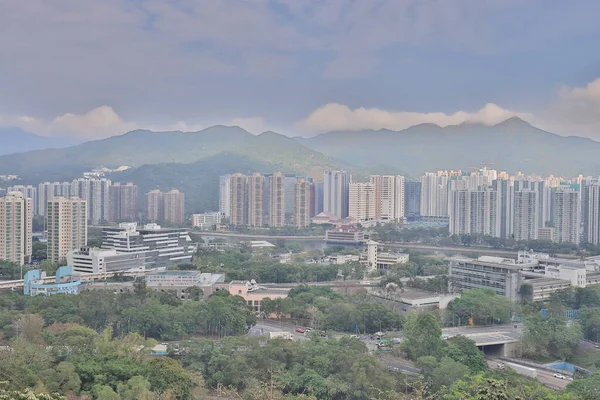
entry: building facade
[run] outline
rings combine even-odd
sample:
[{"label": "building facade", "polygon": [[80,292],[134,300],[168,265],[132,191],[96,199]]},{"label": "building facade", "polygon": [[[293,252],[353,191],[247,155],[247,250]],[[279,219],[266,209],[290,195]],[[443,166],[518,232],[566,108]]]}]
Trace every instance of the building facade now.
[{"label": "building facade", "polygon": [[349,191],[349,186],[352,180],[351,175],[343,171],[327,171],[324,173],[323,202],[323,212],[328,212],[340,218],[344,218],[348,217],[349,207],[348,201]]},{"label": "building facade", "polygon": [[0,199],[0,260],[5,260],[22,265],[30,261],[32,253],[32,236],[33,200],[24,196],[21,192],[9,192],[6,196]]},{"label": "building facade", "polygon": [[571,243],[578,245],[580,241],[579,228],[579,211],[579,193],[572,189],[562,188],[553,193],[553,212],[552,223],[555,229],[556,242],[564,242]]},{"label": "building facade", "polygon": [[138,220],[137,203],[138,201],[137,186],[132,183],[116,183],[111,185],[109,190],[110,204],[110,222],[120,222],[125,221],[130,222]]},{"label": "building facade", "polygon": [[348,200],[349,206],[349,217],[354,219],[359,223],[363,223],[371,221],[376,221],[377,200],[375,184],[371,183],[351,183],[349,186],[349,196]]},{"label": "building facade", "polygon": [[229,205],[230,203],[230,223],[235,226],[242,226],[246,225],[248,220],[247,215],[247,177],[239,172],[230,176],[229,190],[230,196]]},{"label": "building facade", "polygon": [[69,251],[75,250],[87,245],[87,202],[75,197],[68,198],[62,197],[56,197],[47,203],[46,216],[47,238],[47,258],[51,261],[57,263],[66,258]]},{"label": "building facade", "polygon": [[514,239],[517,241],[537,240],[538,222],[538,216],[537,209],[538,205],[537,198],[537,192],[523,189],[523,190],[515,191],[514,196],[513,225]]},{"label": "building facade", "polygon": [[185,221],[185,194],[176,189],[173,189],[169,191],[162,194],[163,210],[162,222],[174,225],[182,225]]},{"label": "building facade", "polygon": [[202,229],[210,229],[217,225],[221,223],[221,218],[222,214],[219,212],[212,212],[210,213],[192,214],[192,226]]},{"label": "building facade", "polygon": [[299,178],[296,180],[295,195],[295,200],[294,223],[297,228],[305,228],[309,226],[311,214],[311,184],[306,178]]},{"label": "building facade", "polygon": [[265,203],[264,199],[265,195],[265,176],[255,172],[252,176],[248,177],[248,225],[252,227],[260,227],[264,226],[264,213]]},{"label": "building facade", "polygon": [[404,193],[405,187],[405,180],[403,176],[397,175],[372,175],[369,180],[375,187],[376,204],[375,219],[382,221],[401,221],[405,215],[405,197]]},{"label": "building facade", "polygon": [[285,224],[285,176],[280,173],[275,173],[270,178],[269,212],[269,227],[283,227]]},{"label": "building facade", "polygon": [[404,190],[405,200],[404,199],[405,215],[406,217],[412,219],[416,218],[420,216],[421,192],[421,182],[416,182],[406,181]]}]

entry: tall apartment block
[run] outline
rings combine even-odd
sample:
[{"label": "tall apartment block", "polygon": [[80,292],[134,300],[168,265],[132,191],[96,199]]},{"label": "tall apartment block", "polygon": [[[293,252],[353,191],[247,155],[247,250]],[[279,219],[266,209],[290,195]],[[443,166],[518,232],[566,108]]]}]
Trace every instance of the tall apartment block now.
[{"label": "tall apartment block", "polygon": [[242,226],[247,224],[247,177],[239,172],[230,176],[229,192],[230,194],[230,224],[238,226]]},{"label": "tall apartment block", "polygon": [[349,216],[357,221],[357,222],[362,223],[376,220],[377,203],[376,188],[374,183],[350,183],[349,188]]},{"label": "tall apartment block", "polygon": [[9,192],[6,196],[0,199],[0,260],[5,260],[22,265],[30,261],[32,250],[32,234],[33,202],[31,198],[27,198],[21,192]]},{"label": "tall apartment block", "polygon": [[349,208],[348,202],[349,186],[352,180],[351,175],[343,171],[326,171],[324,174],[324,200],[323,211],[328,212],[340,218],[345,218],[348,216]]},{"label": "tall apartment block", "polygon": [[372,175],[369,180],[375,187],[376,204],[375,219],[383,221],[401,221],[405,215],[405,205],[404,192],[405,180],[403,176],[395,175]]},{"label": "tall apartment block", "polygon": [[269,227],[281,227],[285,225],[285,176],[279,172],[270,176],[269,215]]},{"label": "tall apartment block", "polygon": [[497,199],[496,194],[492,189],[476,190],[462,189],[452,191],[450,196],[449,217],[449,226],[450,234],[478,234],[498,237],[497,226]]},{"label": "tall apartment block", "polygon": [[420,216],[421,192],[421,182],[414,182],[406,181],[404,191],[404,209],[405,209],[404,213],[407,218],[414,218]]},{"label": "tall apartment block", "polygon": [[426,173],[421,178],[421,195],[420,212],[421,216],[430,217],[443,217],[448,216],[448,174],[439,172],[437,173]]},{"label": "tall apartment block", "polygon": [[514,239],[517,241],[525,241],[537,239],[538,223],[538,214],[537,210],[538,204],[537,197],[538,193],[535,191],[527,189],[522,189],[524,190],[515,191],[514,196],[513,223]]},{"label": "tall apartment block", "polygon": [[596,246],[600,246],[600,183],[596,183],[592,184],[584,185],[584,190],[582,196],[582,208],[583,230],[583,237],[584,243],[588,243]]},{"label": "tall apartment block", "polygon": [[176,189],[174,189],[167,192],[163,193],[162,197],[163,203],[163,216],[162,221],[170,224],[179,225],[183,224],[185,221],[185,194]]},{"label": "tall apartment block", "polygon": [[313,185],[314,197],[314,201],[312,206],[313,208],[313,216],[317,215],[323,212],[324,200],[324,182],[314,182]]},{"label": "tall apartment block", "polygon": [[111,185],[109,190],[110,204],[110,211],[109,216],[111,222],[128,221],[136,221],[138,217],[137,212],[137,186],[132,183],[118,183]]},{"label": "tall apartment block", "polygon": [[70,193],[71,196],[79,197],[81,199],[87,201],[88,207],[88,222],[92,224],[98,224],[104,221],[110,221],[110,191],[111,181],[108,179],[96,179],[82,178],[73,180],[71,184]]},{"label": "tall apartment block", "polygon": [[62,197],[56,197],[48,202],[46,210],[47,242],[47,256],[49,260],[57,263],[66,258],[68,252],[86,246],[87,242],[87,202],[75,197],[68,198]]},{"label": "tall apartment block", "polygon": [[297,178],[295,186],[295,207],[294,220],[296,228],[303,228],[308,227],[310,223],[311,205],[311,184],[306,178]]},{"label": "tall apartment block", "polygon": [[38,184],[38,209],[39,215],[44,216],[46,215],[47,203],[55,197],[65,197],[67,198],[71,196],[71,183],[67,182],[46,182]]},{"label": "tall apartment block", "polygon": [[24,186],[26,185],[18,185],[12,186],[7,188],[7,193],[14,192],[18,192],[22,194],[24,198],[28,198],[31,199],[33,212],[33,215],[39,215],[39,204],[37,192],[37,187],[30,185]]},{"label": "tall apartment block", "polygon": [[552,197],[553,209],[553,215],[552,222],[555,229],[556,241],[572,243],[578,245],[580,241],[579,228],[580,222],[579,215],[579,196],[578,192],[570,188],[560,188],[554,192]]},{"label": "tall apartment block", "polygon": [[163,208],[163,194],[159,189],[154,189],[146,194],[146,216],[149,221],[156,222],[161,220],[164,213]]},{"label": "tall apartment block", "polygon": [[249,177],[248,178],[248,225],[254,227],[260,227],[264,226],[264,211],[265,203],[264,199],[265,195],[265,177],[259,173],[256,173]]},{"label": "tall apartment block", "polygon": [[231,218],[231,175],[224,175],[219,177],[219,210],[222,218]]}]

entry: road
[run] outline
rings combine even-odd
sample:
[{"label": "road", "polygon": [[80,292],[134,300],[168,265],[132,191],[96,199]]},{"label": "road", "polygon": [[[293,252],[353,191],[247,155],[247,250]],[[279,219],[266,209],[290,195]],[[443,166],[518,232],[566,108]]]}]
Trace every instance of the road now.
[{"label": "road", "polygon": [[279,236],[271,235],[249,234],[233,233],[199,231],[197,232],[193,231],[190,233],[201,236],[222,237],[226,237],[246,239],[251,239],[249,240],[258,239],[266,240],[269,239],[277,239],[300,240],[324,240],[325,236],[314,235],[300,236],[283,235]]},{"label": "road", "polygon": [[[546,386],[553,389],[564,389],[571,381],[566,379],[562,379],[554,377],[554,373],[543,369],[535,368],[537,375],[537,380]],[[498,369],[498,363],[506,363],[500,359],[492,358],[488,358],[487,361],[490,369]],[[528,364],[527,367],[532,368]]]}]

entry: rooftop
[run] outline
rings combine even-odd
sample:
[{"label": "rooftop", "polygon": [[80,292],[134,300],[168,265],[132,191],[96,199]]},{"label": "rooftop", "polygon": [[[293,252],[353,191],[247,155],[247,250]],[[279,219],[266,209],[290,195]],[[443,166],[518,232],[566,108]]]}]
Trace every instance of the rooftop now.
[{"label": "rooftop", "polygon": [[181,276],[182,275],[194,276],[195,275],[201,275],[200,271],[192,270],[168,270],[164,271],[161,271],[153,272],[147,275],[173,275],[173,276],[177,275]]}]

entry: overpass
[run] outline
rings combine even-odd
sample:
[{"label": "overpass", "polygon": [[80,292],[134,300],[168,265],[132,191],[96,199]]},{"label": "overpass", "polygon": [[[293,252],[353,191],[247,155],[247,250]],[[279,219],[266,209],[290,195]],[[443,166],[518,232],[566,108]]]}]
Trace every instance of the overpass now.
[{"label": "overpass", "polygon": [[459,335],[464,336],[474,341],[476,346],[486,355],[490,355],[508,357],[514,357],[518,356],[518,347],[521,337],[521,330],[520,326],[510,325],[496,325],[498,326],[476,327],[469,327],[447,328],[443,329],[443,336],[447,339]]},{"label": "overpass", "polygon": [[[120,271],[101,273],[97,273],[85,274],[77,275],[82,282],[86,282],[105,279],[117,275],[130,276],[134,277],[141,276],[145,276],[145,274],[153,271],[149,270],[144,271]],[[0,281],[0,290],[4,289],[8,289],[13,290],[17,288],[22,288],[24,285],[24,280],[13,280],[9,281]],[[44,283],[55,283],[56,281],[55,276],[48,276],[41,279]]]}]

